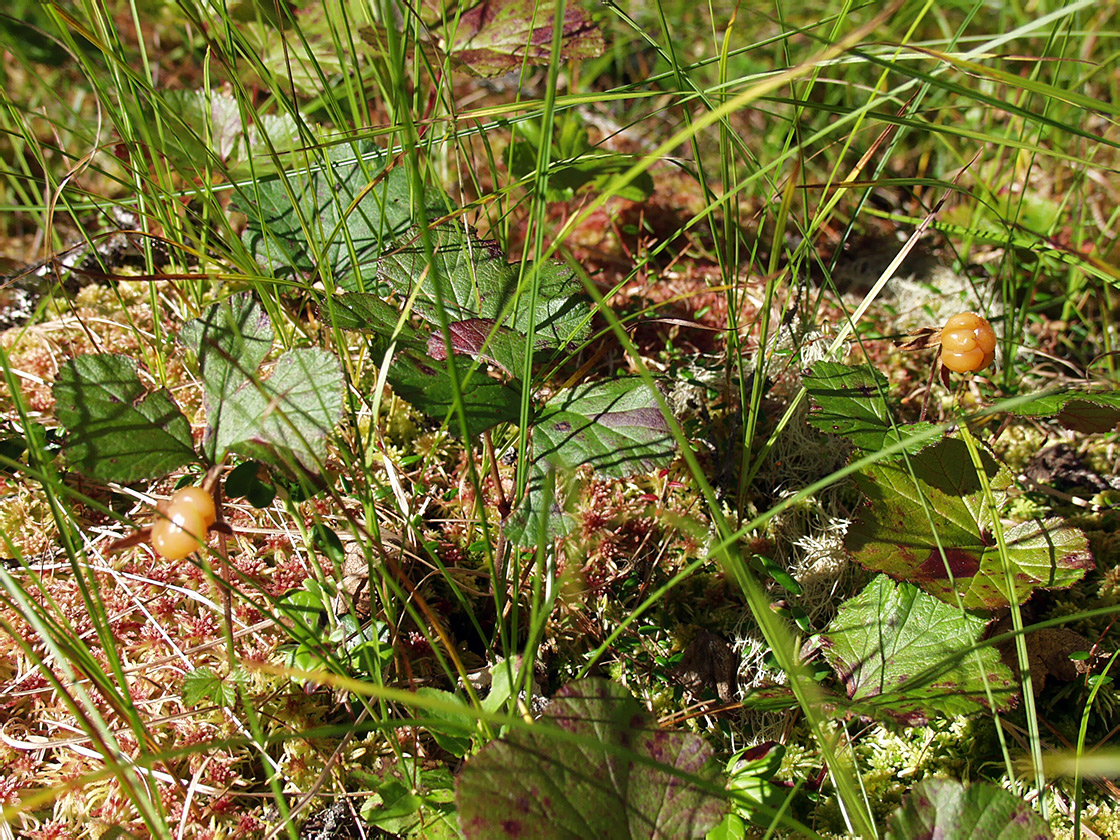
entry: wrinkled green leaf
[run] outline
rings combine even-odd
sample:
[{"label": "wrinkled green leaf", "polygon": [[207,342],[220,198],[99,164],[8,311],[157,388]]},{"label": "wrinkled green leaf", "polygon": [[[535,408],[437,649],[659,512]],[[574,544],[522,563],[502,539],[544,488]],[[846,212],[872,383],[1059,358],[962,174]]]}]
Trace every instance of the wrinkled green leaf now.
[{"label": "wrinkled green leaf", "polygon": [[406,320],[402,321],[400,312],[377,295],[368,293],[347,293],[331,297],[319,307],[320,316],[338,328],[363,331],[377,335],[387,337],[397,334],[402,340],[415,340],[419,334]]},{"label": "wrinkled green leaf", "polygon": [[[770,780],[780,768],[786,748],[771,740],[736,752],[727,762],[728,790],[735,795],[732,801],[733,811],[727,815],[723,824],[725,831],[724,836],[733,836],[734,824],[728,820],[738,815],[760,826],[769,826],[773,821],[773,815],[781,810],[786,800],[791,794],[791,790],[778,785]],[[713,836],[709,833],[708,840],[713,840]]]},{"label": "wrinkled green leaf", "polygon": [[490,687],[486,697],[481,700],[481,706],[484,711],[496,713],[502,710],[517,690],[519,685],[519,673],[524,664],[519,656],[511,659],[498,659],[489,669]]},{"label": "wrinkled green leaf", "polygon": [[557,477],[555,469],[548,464],[534,463],[527,481],[525,495],[503,524],[507,538],[515,544],[527,547],[550,543],[554,540],[568,535],[576,528],[577,522],[569,510],[578,488],[575,481],[568,482],[568,486],[557,487]]},{"label": "wrinkled green leaf", "polygon": [[1048,840],[1053,836],[1046,824],[1025,802],[999,787],[987,782],[977,782],[967,786],[951,779],[928,778],[916,784],[901,806],[892,814],[887,823],[886,840],[923,840],[928,837],[943,840]]},{"label": "wrinkled green leaf", "polygon": [[652,390],[639,379],[631,377],[586,384],[557,394],[539,411],[533,434],[534,457],[525,497],[506,523],[507,537],[521,544],[536,544],[545,516],[544,533],[550,538],[568,533],[574,523],[556,501],[545,511],[545,489],[550,473],[557,470],[568,472],[586,464],[601,474],[618,478],[667,466],[675,453],[675,442]]},{"label": "wrinkled green leaf", "polygon": [[[1037,588],[1066,588],[1082,578],[1093,562],[1084,533],[1056,519],[1021,524],[1005,530],[1014,588],[1009,594],[989,513],[975,469],[963,440],[947,438],[908,458],[916,478],[912,478],[905,462],[880,463],[857,475],[857,482],[868,499],[848,531],[844,547],[865,567],[920,585],[925,591],[955,606],[958,591],[966,609],[992,609],[1023,601]],[[1007,468],[985,453],[983,459],[991,490],[999,506],[1005,501],[1013,478]]]},{"label": "wrinkled green leaf", "polygon": [[[877,452],[896,442],[933,429],[933,424],[923,423],[901,426],[892,423],[891,413],[885,397],[889,383],[881,373],[869,365],[851,366],[820,360],[811,367],[811,374],[802,381],[813,403],[808,422],[823,432],[844,436],[856,447],[865,452]],[[906,451],[915,452],[929,443],[928,439],[913,443]]]},{"label": "wrinkled green leaf", "polygon": [[[221,90],[163,90],[161,94],[167,109],[183,121],[169,135],[165,152],[181,168],[203,172],[208,158],[227,175],[260,174],[269,167],[274,155],[292,151],[302,143],[294,118],[287,114],[257,116],[254,124],[246,125],[236,98]],[[255,156],[259,159],[250,171],[249,160]]]},{"label": "wrinkled green leaf", "polygon": [[168,147],[178,164],[201,168],[208,156],[224,163],[237,157],[244,133],[242,121],[236,98],[218,91],[180,89],[164,91],[160,94],[168,110],[182,119],[181,130],[172,133]]},{"label": "wrinkled green leaf", "polygon": [[343,378],[337,358],[328,352],[312,348],[298,348],[288,351],[279,358],[270,377],[264,382],[249,381],[219,405],[217,411],[211,413],[208,427],[217,459],[228,452],[267,462],[293,472],[296,464],[311,473],[319,472],[326,457],[326,436],[341,417]]},{"label": "wrinkled green leaf", "polygon": [[254,461],[245,461],[230,471],[225,480],[224,490],[227,497],[233,499],[244,497],[255,508],[262,509],[269,506],[276,496],[276,487],[274,483],[263,480],[260,474],[261,465]]},{"label": "wrinkled green leaf", "polygon": [[[517,730],[491,743],[467,761],[455,784],[462,830],[467,838],[539,837],[610,840],[637,838],[702,838],[723,817],[723,799],[665,768],[691,776],[711,779],[706,767],[712,750],[697,735],[661,730],[646,710],[622,687],[601,679],[587,679],[562,687],[538,724],[529,730]],[[577,744],[551,735],[556,728],[583,739]],[[614,747],[626,752],[605,751],[602,746]],[[653,764],[634,760],[633,756],[651,760]]]},{"label": "wrinkled green leaf", "polygon": [[[399,316],[395,310],[377,296],[363,293],[352,293],[335,297],[331,307],[323,306],[321,311],[325,318],[340,328],[360,330],[384,337],[396,335],[398,342],[418,350],[431,359],[441,361],[446,359],[449,345],[442,332],[434,327],[421,331],[404,322],[398,328]],[[462,321],[453,321],[448,324],[451,354],[468,360],[474,359],[495,365],[516,378],[523,378],[527,337],[510,329],[499,326],[491,319],[470,318]]]},{"label": "wrinkled green leaf", "polygon": [[440,327],[438,300],[443,302],[452,355],[494,364],[519,380],[527,376],[526,361],[529,329],[533,329],[533,362],[548,361],[554,351],[571,347],[589,333],[590,308],[580,285],[570,270],[558,263],[546,263],[526,271],[536,272],[537,298],[533,308],[528,287],[519,282],[519,270],[493,245],[447,224],[432,231],[435,258],[429,262],[419,241],[400,246],[377,262],[377,280],[386,293],[411,302],[413,312],[431,325],[424,331],[402,322],[398,311],[378,295],[358,293],[337,296],[323,305],[320,310],[333,324],[346,329],[358,329],[384,337],[394,334],[431,359],[446,359],[449,344]]},{"label": "wrinkled green leaf", "polygon": [[500,423],[516,421],[520,415],[520,394],[518,389],[490,377],[465,357],[455,356],[449,361],[439,361],[412,347],[402,347],[393,354],[389,372],[389,380],[398,395],[426,414],[440,420],[448,418],[448,428],[456,434],[460,429],[453,412],[454,400],[448,364],[454,367],[460,383],[462,400],[468,435],[474,436]]},{"label": "wrinkled green leaf", "polygon": [[248,681],[248,673],[241,667],[236,668],[224,678],[220,677],[209,668],[205,667],[190,671],[184,675],[182,689],[184,706],[192,707],[207,703],[225,707],[232,707],[236,701],[239,688]]},{"label": "wrinkled green leaf", "polygon": [[451,354],[477,359],[493,364],[518,378],[523,378],[526,337],[509,329],[498,326],[490,319],[472,318],[467,320],[451,322],[447,326],[447,338],[440,332],[433,332],[428,339],[428,353],[433,359],[442,360],[446,358],[450,349]]},{"label": "wrinkled green leaf", "polygon": [[1007,410],[1009,414],[1018,416],[1039,417],[1055,416],[1066,428],[1087,434],[1113,431],[1120,422],[1120,392],[1095,393],[1076,391],[1067,392],[1044,394]]},{"label": "wrinkled green leaf", "polygon": [[221,304],[209,307],[200,317],[185,323],[179,334],[179,341],[195,354],[203,384],[205,405],[209,413],[215,411],[222,401],[244,385],[246,379],[253,376],[270,351],[274,340],[274,333],[268,316],[257,300],[247,293],[240,293],[229,298]]},{"label": "wrinkled green leaf", "polygon": [[589,463],[597,472],[610,476],[624,477],[640,471],[650,471],[666,465],[675,453],[675,442],[652,389],[635,376],[585,384],[557,394],[543,407],[534,428],[534,454],[536,459],[545,461],[557,467],[570,469]]},{"label": "wrinkled green leaf", "polygon": [[1010,707],[1017,684],[993,647],[972,650],[982,637],[987,619],[966,614],[907,583],[897,583],[880,574],[856,597],[844,603],[822,637],[824,655],[843,682],[850,698],[857,703],[856,709],[873,709],[904,723],[922,723],[934,714],[965,715],[988,708],[984,677],[1000,712]]},{"label": "wrinkled green leaf", "polygon": [[[377,296],[361,293],[339,295],[321,307],[321,314],[343,329],[358,329],[374,334],[373,349],[379,360],[389,354],[388,380],[397,394],[426,414],[440,420],[453,417],[454,400],[446,344],[440,331],[419,330],[404,322],[398,328],[399,314]],[[493,361],[500,366],[517,364],[520,360],[517,354],[525,339],[505,331],[492,343],[486,325],[476,320],[449,324],[453,354],[450,364],[457,374],[469,435],[475,435],[502,422],[514,422],[520,418],[520,389],[489,376],[472,360]],[[459,431],[458,422],[451,418],[447,424],[454,433]],[[396,331],[395,341],[388,340]]]},{"label": "wrinkled green leaf", "polygon": [[268,379],[261,381],[258,367],[270,351],[274,335],[267,315],[252,297],[243,293],[211,307],[199,318],[185,324],[179,338],[196,356],[203,384],[208,423],[204,444],[211,460],[217,462],[228,453],[235,453],[297,474],[301,470],[317,474],[326,456],[326,437],[342,414],[343,376],[337,357],[325,351],[312,348],[291,349],[279,357]]},{"label": "wrinkled green leaf", "polygon": [[[527,266],[524,279],[495,242],[482,240],[455,224],[443,224],[430,232],[433,257],[429,262],[420,233],[416,231],[403,243],[385,255],[378,263],[378,279],[403,300],[415,295],[414,312],[432,324],[439,324],[438,299],[449,322],[483,319],[527,336],[531,323],[534,327],[534,350],[561,348],[583,339],[589,332],[589,305],[573,272],[561,263],[551,262]],[[538,288],[535,308],[531,304],[529,285],[531,275]]]},{"label": "wrinkled green leaf", "polygon": [[[435,34],[446,40],[446,52],[479,76],[495,76],[519,69],[524,65],[544,65],[550,62],[556,6],[555,0],[485,0],[454,17],[450,17],[445,26],[435,28]],[[601,32],[593,23],[588,13],[575,3],[566,3],[563,11],[560,60],[596,57],[602,53],[605,45]]]},{"label": "wrinkled green leaf", "polygon": [[196,458],[189,423],[165,389],[149,393],[139,380],[136,361],[128,356],[108,354],[89,354],[74,358],[61,365],[53,387],[58,421],[68,430],[63,451],[69,462],[78,471],[97,480],[127,483],[160,477]]},{"label": "wrinkled green leaf", "polygon": [[319,165],[255,181],[236,195],[232,205],[249,217],[242,239],[260,265],[278,274],[320,268],[340,286],[362,290],[364,278],[373,276],[374,264],[385,248],[411,228],[414,216],[423,207],[431,220],[449,212],[442,195],[434,190],[415,196],[403,166],[385,172],[385,153],[371,144],[334,146]]},{"label": "wrinkled green leaf", "polygon": [[449,840],[462,837],[455,825],[453,781],[449,770],[444,767],[421,769],[407,760],[401,764],[392,767],[383,778],[370,778],[369,783],[376,794],[361,805],[361,816],[366,822],[396,837],[418,837],[424,840]]},{"label": "wrinkled green leaf", "polygon": [[459,757],[466,755],[470,748],[472,738],[477,730],[477,719],[470,714],[470,706],[458,696],[449,692],[429,687],[421,687],[416,690],[417,696],[439,699],[462,707],[463,712],[457,713],[431,708],[424,710],[423,715],[425,719],[424,727],[437,743],[440,748],[453,755]]}]

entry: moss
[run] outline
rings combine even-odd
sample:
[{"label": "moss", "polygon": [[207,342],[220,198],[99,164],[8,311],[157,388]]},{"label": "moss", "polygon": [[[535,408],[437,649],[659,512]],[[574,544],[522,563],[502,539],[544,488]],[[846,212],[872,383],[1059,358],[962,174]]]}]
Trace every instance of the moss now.
[{"label": "moss", "polygon": [[[57,531],[49,504],[40,492],[32,490],[29,485],[24,483],[15,488],[0,486],[0,533],[7,535],[0,543],[0,555],[7,556],[18,553],[28,560],[46,553],[57,545]],[[8,540],[12,540],[13,546],[8,546]]]},{"label": "moss", "polygon": [[[1086,802],[1081,813],[1081,832],[1075,835],[1073,824],[1069,817],[1064,814],[1062,809],[1053,806],[1050,810],[1052,817],[1050,826],[1055,840],[1072,840],[1079,835],[1082,839],[1088,836],[1086,830],[1094,832],[1098,837],[1105,838],[1120,837],[1120,810],[1107,803]],[[1069,808],[1067,800],[1064,806]]]},{"label": "moss", "polygon": [[1006,428],[992,446],[997,456],[1017,475],[1021,473],[1026,464],[1042,449],[1050,443],[1050,438],[1034,426],[1028,425],[1014,425]]},{"label": "moss", "polygon": [[1014,497],[1004,510],[1004,514],[1016,522],[1024,522],[1047,517],[1050,513],[1050,508],[1037,500],[1026,496]]},{"label": "moss", "polygon": [[[854,741],[849,757],[856,762],[861,782],[879,825],[898,807],[916,782],[928,777],[975,778],[979,773],[979,763],[999,751],[990,722],[982,718],[964,718],[953,720],[936,720],[923,727],[898,728],[875,724]],[[775,780],[793,782],[812,777],[820,768],[820,754],[792,741],[808,743],[811,737],[805,732],[802,737],[794,735],[786,746],[786,752]],[[827,782],[820,803],[809,822],[828,830],[842,832],[845,827],[838,800]]]}]

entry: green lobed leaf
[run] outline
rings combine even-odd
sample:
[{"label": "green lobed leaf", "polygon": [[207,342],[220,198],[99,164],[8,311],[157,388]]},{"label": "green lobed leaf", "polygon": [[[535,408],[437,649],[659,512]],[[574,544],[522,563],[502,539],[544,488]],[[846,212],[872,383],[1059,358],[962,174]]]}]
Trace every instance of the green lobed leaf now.
[{"label": "green lobed leaf", "polygon": [[455,402],[448,365],[456,371],[461,390],[462,403],[468,435],[473,436],[501,423],[518,421],[520,414],[520,393],[518,389],[488,376],[467,358],[455,355],[450,361],[433,359],[422,351],[406,346],[396,350],[391,361],[388,376],[395,392],[425,414],[441,420],[448,418],[448,428],[454,433],[459,433],[459,423],[453,419]]},{"label": "green lobed leaf", "polygon": [[[520,416],[520,390],[491,377],[472,360],[476,358],[511,364],[517,364],[517,349],[524,343],[515,336],[503,336],[491,346],[485,325],[474,321],[449,324],[454,353],[449,364],[446,355],[447,346],[439,332],[416,329],[406,322],[400,323],[399,313],[378,297],[364,292],[336,296],[320,307],[321,314],[340,328],[361,330],[376,335],[372,350],[383,358],[388,354],[389,366],[387,377],[395,392],[425,414],[440,420],[453,417],[454,399],[450,371],[454,370],[459,381],[468,434],[475,435],[500,423],[517,421]],[[454,433],[459,431],[458,422],[449,419],[448,426]]]},{"label": "green lobed leaf", "polygon": [[256,299],[247,293],[241,293],[210,307],[199,317],[184,324],[179,334],[179,341],[195,354],[203,383],[205,406],[208,412],[216,411],[222,401],[243,385],[247,378],[253,376],[272,348],[274,334],[267,314]]},{"label": "green lobed leaf", "polygon": [[[446,40],[446,52],[473,72],[482,76],[498,76],[525,66],[544,65],[550,62],[556,6],[555,0],[486,0],[451,18],[445,26],[435,28],[434,34]],[[605,44],[601,31],[595,26],[587,12],[573,2],[564,6],[559,60],[590,58],[602,54]]]},{"label": "green lobed leaf", "polygon": [[470,714],[471,708],[460,696],[443,690],[429,687],[421,687],[416,690],[417,696],[439,699],[462,707],[463,712],[458,713],[434,709],[426,709],[423,714],[425,720],[423,725],[442,750],[461,758],[469,752],[472,738],[478,729],[477,718]]},{"label": "green lobed leaf", "polygon": [[[517,730],[489,744],[467,761],[455,783],[462,832],[469,838],[538,837],[609,840],[638,837],[659,838],[701,838],[720,821],[725,807],[722,798],[689,780],[689,776],[709,779],[710,747],[696,734],[662,730],[625,688],[601,679],[585,679],[561,688],[537,725],[528,730]],[[559,739],[551,733],[557,728],[582,739],[577,743]],[[604,746],[625,752],[607,751]]]},{"label": "green lobed leaf", "polygon": [[1043,819],[1026,803],[1009,792],[988,782],[977,782],[966,786],[952,779],[928,778],[916,784],[900,807],[888,818],[885,840],[921,840],[925,838],[938,838],[942,840],[970,840],[975,837],[990,840],[1048,840],[1053,836]]},{"label": "green lobed leaf", "polygon": [[[732,807],[723,824],[727,831],[723,836],[730,836],[733,826],[731,819],[737,816],[745,818],[762,827],[768,827],[773,821],[774,814],[779,813],[792,791],[773,782],[772,778],[780,769],[785,751],[785,747],[772,740],[738,750],[728,761],[725,768],[728,778],[728,790],[734,794]],[[714,840],[710,833],[707,840]]]},{"label": "green lobed leaf", "polygon": [[251,460],[240,464],[227,474],[224,484],[224,492],[229,499],[246,498],[250,505],[258,509],[262,509],[269,506],[276,496],[276,485],[270,481],[266,481],[260,476],[261,465]]},{"label": "green lobed leaf", "polygon": [[377,295],[369,293],[353,292],[333,296],[319,306],[319,313],[322,318],[340,329],[359,330],[388,338],[396,333],[400,337],[406,340],[415,339],[419,334],[406,320],[402,320],[400,312]]},{"label": "green lobed leaf", "polygon": [[[506,255],[495,242],[480,239],[458,224],[444,224],[430,231],[433,258],[429,262],[420,233],[416,232],[378,261],[377,278],[401,299],[415,298],[413,309],[420,317],[434,324],[439,324],[439,300],[449,323],[483,318],[502,328],[526,335],[533,324],[535,350],[562,348],[584,339],[589,331],[590,309],[581,285],[570,269],[555,261],[526,265],[524,278],[517,265],[510,264]],[[538,289],[535,307],[530,306],[529,282],[532,277]]]},{"label": "green lobed leaf", "polygon": [[207,667],[198,668],[186,673],[183,678],[182,688],[183,704],[188,707],[193,707],[208,703],[231,708],[236,701],[239,688],[248,681],[248,673],[239,666],[224,678],[220,677]]},{"label": "green lobed leaf", "polygon": [[[170,133],[164,151],[181,169],[203,173],[210,158],[211,165],[220,166],[226,176],[259,175],[269,167],[271,157],[296,150],[301,140],[296,121],[288,114],[255,116],[256,122],[246,126],[236,97],[217,89],[163,90],[159,94],[165,105],[164,110],[175,114],[182,122]],[[253,166],[248,165],[251,156],[259,157]]]},{"label": "green lobed leaf", "polygon": [[1083,433],[1102,433],[1112,431],[1120,421],[1120,392],[1095,393],[1078,391],[1044,394],[1006,410],[1010,414],[1018,416],[1040,417],[1055,416],[1066,428]]},{"label": "green lobed leaf", "polygon": [[277,273],[321,269],[339,285],[364,291],[364,279],[372,277],[375,263],[387,246],[410,230],[415,215],[422,205],[431,220],[450,211],[441,193],[429,190],[415,197],[404,167],[385,171],[385,153],[369,143],[333,147],[320,165],[258,180],[234,197],[233,207],[249,216],[242,240],[261,266]]},{"label": "green lobed leaf", "polygon": [[264,462],[293,474],[303,471],[317,474],[326,456],[326,438],[342,414],[343,375],[336,356],[316,348],[295,348],[279,356],[270,376],[262,382],[258,368],[271,350],[274,335],[268,316],[257,301],[245,293],[214,305],[182,328],[179,341],[195,352],[203,385],[208,424],[204,445],[211,460],[217,462],[230,452]]},{"label": "green lobed leaf", "polygon": [[208,427],[218,458],[228,452],[267,462],[293,473],[297,464],[309,473],[319,473],[326,456],[326,436],[342,415],[343,375],[337,358],[328,352],[314,348],[297,348],[288,351],[279,358],[270,377],[263,382],[249,381],[222,402],[210,416]]},{"label": "green lobed leaf", "polygon": [[624,477],[640,471],[649,471],[667,465],[675,452],[675,443],[653,390],[637,377],[621,377],[616,379],[584,384],[554,395],[542,409],[534,426],[534,454],[537,461],[545,461],[557,467],[570,469],[587,464],[603,475]]},{"label": "green lobed leaf", "polygon": [[189,422],[164,388],[149,394],[139,379],[136,360],[126,356],[110,354],[89,354],[74,358],[61,365],[53,387],[57,419],[68,431],[63,450],[69,462],[78,472],[99,480],[127,483],[160,477],[189,462],[196,460]]},{"label": "green lobed leaf", "polygon": [[[811,374],[803,379],[803,383],[812,401],[808,422],[823,432],[844,436],[863,452],[876,452],[913,434],[933,429],[933,424],[923,423],[901,426],[893,423],[885,395],[888,390],[888,382],[881,373],[869,365],[851,366],[825,361],[820,361],[811,366]],[[926,439],[906,449],[911,452],[916,451],[929,443]]]},{"label": "green lobed leaf", "polygon": [[544,489],[552,471],[569,471],[586,464],[604,476],[624,477],[643,471],[650,471],[667,465],[675,454],[676,445],[653,391],[638,377],[625,377],[583,385],[555,394],[540,411],[533,428],[534,455],[525,496],[506,524],[508,538],[520,544],[535,545],[542,530],[550,538],[567,534],[575,522],[555,500],[547,512]]},{"label": "green lobed leaf", "polygon": [[[378,296],[366,293],[349,293],[336,296],[327,304],[320,306],[320,313],[326,320],[342,329],[356,329],[386,338],[395,335],[397,340],[424,352],[430,358],[441,361],[447,357],[448,344],[439,329],[419,330],[402,320],[398,312]],[[516,378],[523,378],[527,337],[497,324],[491,319],[470,318],[460,321],[452,321],[448,325],[452,354],[496,365]]]},{"label": "green lobed leaf", "polygon": [[873,709],[904,723],[921,723],[936,713],[961,716],[988,708],[984,678],[1001,712],[1012,706],[1016,684],[1010,671],[1001,661],[997,650],[989,646],[972,651],[984,634],[986,619],[964,613],[907,583],[898,583],[880,574],[856,597],[844,603],[821,638],[824,655],[843,682],[850,698],[860,704],[857,709]]},{"label": "green lobed leaf", "polygon": [[453,783],[450,771],[443,767],[421,769],[417,762],[406,759],[400,763],[386,768],[380,776],[371,776],[365,784],[374,791],[374,796],[366,797],[360,812],[363,820],[393,837],[417,837],[426,840],[449,840],[462,837],[456,828]]},{"label": "green lobed leaf", "polygon": [[[908,458],[914,478],[903,461],[876,464],[855,477],[867,500],[849,529],[844,546],[861,565],[916,584],[939,599],[955,605],[957,591],[966,609],[995,609],[1011,602],[1021,603],[1037,588],[1066,588],[1082,578],[1093,562],[1085,534],[1057,519],[1024,523],[1004,530],[1015,590],[1009,593],[989,513],[974,466],[963,440],[948,437]],[[985,452],[982,458],[993,495],[1000,507],[1007,498],[1012,479],[1009,470]]]},{"label": "green lobed leaf", "polygon": [[568,487],[557,487],[556,471],[550,464],[533,462],[527,481],[525,495],[503,524],[506,537],[515,544],[525,547],[534,547],[540,544],[547,544],[572,532],[578,524],[574,516],[569,512],[570,504],[577,492],[576,481],[568,482]]},{"label": "green lobed leaf", "polygon": [[524,366],[527,337],[498,325],[491,319],[472,318],[467,320],[450,322],[447,326],[447,338],[440,332],[434,332],[428,336],[427,347],[428,355],[437,360],[445,360],[449,351],[455,355],[475,359],[495,365],[516,378],[523,379],[527,373]]}]

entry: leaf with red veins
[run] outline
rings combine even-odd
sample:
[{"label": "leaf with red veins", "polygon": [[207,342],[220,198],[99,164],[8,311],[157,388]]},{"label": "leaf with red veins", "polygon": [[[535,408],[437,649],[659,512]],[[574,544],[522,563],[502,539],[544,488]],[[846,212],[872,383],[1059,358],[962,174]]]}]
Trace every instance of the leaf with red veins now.
[{"label": "leaf with red veins", "polygon": [[[958,594],[966,609],[993,609],[1024,601],[1037,588],[1067,588],[1082,578],[1094,564],[1085,534],[1056,518],[1005,527],[1004,538],[1011,575],[1006,574],[1000,548],[993,537],[993,522],[974,465],[962,440],[947,438],[904,460],[881,462],[856,475],[867,500],[847,533],[845,548],[861,565],[919,585],[937,598],[955,605]],[[1012,481],[1009,469],[984,452],[981,459],[998,509],[1007,500]]]},{"label": "leaf with red veins", "polygon": [[[541,66],[549,63],[552,46],[556,5],[554,0],[485,0],[461,14],[453,28],[443,34],[447,38],[446,51],[469,70],[481,76],[496,76],[518,69],[524,64]],[[564,9],[559,58],[563,60],[595,57],[602,54],[605,44],[602,33],[585,10],[570,2]]]}]

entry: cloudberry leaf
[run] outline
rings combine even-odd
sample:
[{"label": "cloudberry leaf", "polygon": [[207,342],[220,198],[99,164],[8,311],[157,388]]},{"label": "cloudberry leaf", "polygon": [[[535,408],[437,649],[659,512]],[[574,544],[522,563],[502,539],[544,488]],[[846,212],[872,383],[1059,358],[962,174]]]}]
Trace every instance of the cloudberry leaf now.
[{"label": "cloudberry leaf", "polygon": [[404,167],[385,170],[386,153],[371,144],[335,146],[318,165],[259,179],[236,195],[232,205],[249,217],[242,241],[261,266],[277,274],[317,270],[343,288],[366,290],[365,279],[371,280],[375,263],[387,246],[410,230],[418,210],[423,207],[429,220],[438,218],[450,211],[441,193],[431,189],[416,197]]},{"label": "cloudberry leaf", "polygon": [[197,668],[186,673],[183,678],[182,687],[183,704],[188,707],[194,707],[206,703],[227,707],[232,707],[236,701],[239,688],[248,681],[248,673],[239,666],[224,678],[220,677],[207,667]]},{"label": "cloudberry leaf", "polygon": [[[812,401],[812,408],[807,421],[821,431],[846,437],[855,447],[865,452],[877,452],[889,445],[935,428],[932,424],[924,423],[903,426],[893,422],[886,398],[889,386],[885,376],[869,365],[851,366],[821,360],[812,366],[810,375],[803,378],[803,383]],[[907,447],[907,451],[917,451],[929,443],[929,438],[922,437]]]},{"label": "cloudberry leaf", "polygon": [[[545,65],[550,62],[556,6],[555,0],[485,0],[455,16],[444,26],[436,29],[434,33],[446,41],[446,52],[471,71],[481,76],[497,76],[520,68],[525,65]],[[567,3],[564,8],[559,60],[595,57],[603,53],[605,45],[601,31],[595,26],[587,12],[574,3]]]},{"label": "cloudberry leaf", "polygon": [[922,723],[935,714],[964,715],[987,708],[984,677],[1001,711],[1010,707],[1017,683],[992,646],[972,650],[982,637],[988,619],[967,614],[908,583],[898,583],[880,574],[856,597],[844,603],[822,637],[824,655],[843,682],[849,697],[858,704],[854,711],[872,715],[882,713],[902,723]]},{"label": "cloudberry leaf", "polygon": [[982,837],[988,840],[1049,840],[1053,835],[1043,819],[1025,802],[996,785],[982,781],[965,786],[956,780],[944,778],[927,778],[916,784],[898,809],[888,818],[885,840],[911,840],[915,838],[940,838],[944,840],[963,840]]},{"label": "cloudberry leaf", "polygon": [[203,382],[207,424],[204,446],[208,457],[215,463],[231,452],[263,462],[292,474],[319,472],[326,455],[326,436],[332,430],[342,413],[343,376],[336,356],[315,348],[295,348],[279,356],[269,377],[263,377],[259,369],[271,348],[274,334],[268,317],[256,300],[244,293],[208,308],[199,318],[184,325],[179,339],[195,353]]},{"label": "cloudberry leaf", "polygon": [[1100,433],[1112,431],[1120,421],[1120,393],[1114,392],[1097,393],[1078,391],[1070,391],[1040,395],[1026,402],[1007,409],[1008,413],[1019,416],[1040,417],[1053,416],[1067,428],[1084,433]]},{"label": "cloudberry leaf", "polygon": [[[339,327],[407,339],[422,336],[424,355],[438,360],[453,355],[495,365],[516,379],[525,379],[529,372],[526,366],[529,334],[532,329],[532,361],[538,363],[549,360],[558,351],[573,348],[589,333],[590,307],[573,272],[561,263],[551,262],[527,266],[524,277],[495,245],[447,224],[431,232],[434,255],[430,262],[419,239],[399,246],[377,262],[376,280],[384,294],[409,303],[412,312],[427,323],[416,327],[401,319],[398,310],[379,295],[364,292],[341,295],[319,307],[324,316]],[[450,349],[440,326],[439,304],[441,300],[450,336]],[[536,286],[535,307],[528,286],[530,282]],[[390,370],[390,383],[398,386]]]},{"label": "cloudberry leaf", "polygon": [[[1084,533],[1058,519],[1024,523],[1004,530],[1015,590],[1008,593],[998,545],[991,531],[991,517],[973,464],[963,440],[946,438],[903,461],[880,462],[855,477],[867,500],[847,533],[845,548],[864,566],[916,584],[939,599],[955,605],[958,592],[966,609],[995,609],[1014,601],[1021,604],[1036,588],[1066,588],[1079,581],[1094,564]],[[1008,469],[985,452],[982,460],[997,506],[1006,500],[1013,480]]]},{"label": "cloudberry leaf", "polygon": [[454,356],[449,360],[435,359],[425,353],[423,349],[406,346],[392,354],[388,377],[396,393],[426,414],[440,420],[447,419],[449,430],[457,433],[460,427],[453,414],[455,402],[448,365],[455,370],[461,389],[462,402],[468,435],[474,436],[500,423],[517,421],[520,415],[520,390],[506,383],[490,377],[464,356]]},{"label": "cloudberry leaf", "polygon": [[537,837],[621,840],[637,837],[664,838],[702,838],[720,822],[725,806],[722,799],[710,791],[713,781],[707,766],[713,753],[697,734],[663,730],[624,687],[595,677],[561,687],[539,722],[528,730],[518,729],[489,744],[468,760],[456,780],[456,796],[463,833],[468,839]]},{"label": "cloudberry leaf", "polygon": [[165,135],[166,144],[161,148],[180,171],[196,171],[200,178],[206,171],[219,168],[227,178],[239,176],[261,176],[271,160],[291,153],[302,144],[297,121],[287,113],[256,116],[254,123],[246,125],[237,99],[223,90],[200,88],[195,90],[162,90],[158,93],[166,106],[163,113],[177,117],[181,122]]},{"label": "cloudberry leaf", "polygon": [[164,388],[149,393],[139,379],[136,360],[126,356],[110,354],[88,354],[71,359],[61,365],[53,387],[57,419],[68,431],[63,449],[68,461],[78,472],[99,480],[127,483],[160,477],[196,458],[189,422]]},{"label": "cloudberry leaf", "polygon": [[203,382],[206,407],[209,412],[215,411],[223,400],[231,395],[251,377],[270,352],[275,336],[268,316],[257,300],[247,293],[231,296],[221,304],[210,307],[198,318],[184,324],[179,334],[179,341],[194,353],[198,363],[199,374]]},{"label": "cloudberry leaf", "polygon": [[[413,311],[431,324],[439,324],[439,300],[449,322],[483,319],[526,336],[533,325],[534,351],[567,347],[588,335],[590,310],[581,285],[569,267],[554,261],[527,265],[524,274],[493,241],[482,240],[458,224],[443,224],[429,233],[433,257],[429,262],[420,233],[416,230],[406,240],[386,254],[378,263],[378,280],[401,299],[414,299]],[[529,292],[529,282],[536,283],[537,295],[534,307]]]},{"label": "cloudberry leaf", "polygon": [[318,473],[326,456],[326,437],[341,416],[343,380],[337,357],[316,348],[296,348],[288,351],[279,358],[269,378],[263,381],[250,380],[222,403],[209,419],[208,431],[218,458],[229,452],[281,467],[290,473],[298,473],[297,465],[310,473]]},{"label": "cloudberry leaf", "polygon": [[602,475],[620,478],[666,466],[675,454],[675,443],[654,393],[641,379],[631,377],[585,384],[556,394],[539,412],[533,431],[533,460],[525,498],[507,523],[507,533],[512,540],[534,544],[541,528],[541,515],[553,520],[544,526],[548,536],[558,536],[568,532],[575,523],[557,507],[545,512],[545,488],[549,473],[556,470],[567,472],[586,464]]}]

